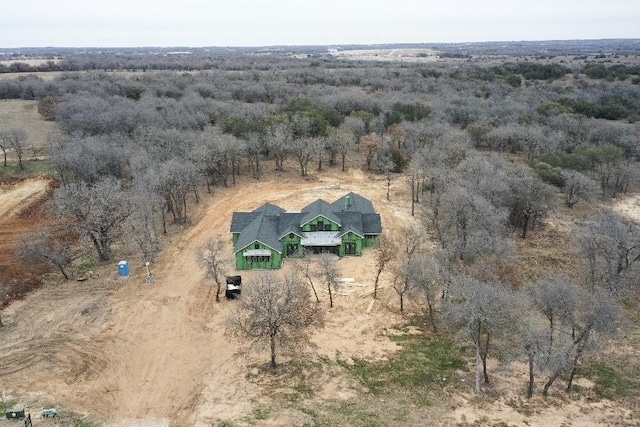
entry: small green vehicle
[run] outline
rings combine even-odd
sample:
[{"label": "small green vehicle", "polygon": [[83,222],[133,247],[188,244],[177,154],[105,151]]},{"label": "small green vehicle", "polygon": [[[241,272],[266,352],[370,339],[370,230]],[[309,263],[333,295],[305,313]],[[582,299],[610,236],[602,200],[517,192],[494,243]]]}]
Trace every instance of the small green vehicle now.
[{"label": "small green vehicle", "polygon": [[6,410],[5,415],[7,419],[24,419],[25,417],[25,413],[24,409],[8,409],[10,410]]},{"label": "small green vehicle", "polygon": [[42,412],[42,417],[45,418],[52,418],[56,417],[58,413],[56,409],[54,408],[44,408]]}]

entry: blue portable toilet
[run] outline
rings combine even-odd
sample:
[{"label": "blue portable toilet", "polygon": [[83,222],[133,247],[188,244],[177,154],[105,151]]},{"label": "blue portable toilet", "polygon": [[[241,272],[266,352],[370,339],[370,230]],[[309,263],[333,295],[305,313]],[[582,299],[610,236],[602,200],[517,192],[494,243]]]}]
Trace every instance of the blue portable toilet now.
[{"label": "blue portable toilet", "polygon": [[118,264],[118,266],[119,276],[124,277],[128,276],[129,274],[129,266],[127,261],[120,261]]}]

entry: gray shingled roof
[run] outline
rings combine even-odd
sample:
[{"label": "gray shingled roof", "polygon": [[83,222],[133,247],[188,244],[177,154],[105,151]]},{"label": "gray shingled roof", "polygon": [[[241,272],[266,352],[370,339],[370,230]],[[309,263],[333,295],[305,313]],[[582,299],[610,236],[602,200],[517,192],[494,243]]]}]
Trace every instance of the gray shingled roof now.
[{"label": "gray shingled roof", "polygon": [[[331,204],[334,212],[350,211],[351,212],[359,212],[363,214],[371,214],[375,213],[375,211],[372,204],[369,200],[358,194],[353,192],[351,192],[340,198]],[[349,202],[348,206],[345,206],[345,202],[347,197],[349,197]]]},{"label": "gray shingled roof", "polygon": [[276,251],[282,254],[282,244],[279,240],[278,231],[279,220],[278,216],[266,215],[264,213],[260,213],[242,230],[234,249],[234,252],[238,252],[254,242],[258,241],[266,245]]},{"label": "gray shingled roof", "polygon": [[362,220],[363,232],[366,234],[381,234],[382,230],[381,219],[380,214],[374,213],[375,214],[370,213],[366,214],[362,214]]},{"label": "gray shingled roof", "polygon": [[267,202],[254,210],[253,212],[262,212],[267,215],[272,215],[276,216],[280,214],[285,212],[286,211],[282,208],[276,205]]},{"label": "gray shingled roof", "polygon": [[299,213],[285,213],[280,213],[279,220],[279,229],[278,233],[279,239],[290,233],[294,233],[302,237],[302,232],[300,226],[300,218],[305,214]]},{"label": "gray shingled roof", "polygon": [[[372,203],[358,194],[351,192],[330,204],[323,200],[319,199],[305,207],[300,213],[291,213],[273,204],[266,203],[251,212],[234,212],[231,224],[231,233],[240,233],[234,249],[237,252],[258,241],[282,254],[282,244],[279,239],[292,232],[302,237],[305,236],[300,227],[320,215],[340,225],[339,237],[351,231],[361,236],[382,233],[381,219],[379,214],[374,211]],[[349,205],[345,206],[347,195],[349,199]]]},{"label": "gray shingled roof", "polygon": [[304,215],[303,215],[300,221],[299,225],[302,226],[315,218],[320,215],[337,224],[341,225],[340,219],[335,215],[333,211],[332,205],[322,199],[318,199],[301,210]]},{"label": "gray shingled roof", "polygon": [[230,230],[231,233],[239,233],[253,221],[260,213],[256,212],[234,212],[232,218]]},{"label": "gray shingled roof", "polygon": [[357,212],[337,212],[336,215],[341,218],[342,222],[341,228],[339,234],[341,236],[351,231],[357,234],[362,237],[364,237],[364,233],[362,219],[362,215]]}]

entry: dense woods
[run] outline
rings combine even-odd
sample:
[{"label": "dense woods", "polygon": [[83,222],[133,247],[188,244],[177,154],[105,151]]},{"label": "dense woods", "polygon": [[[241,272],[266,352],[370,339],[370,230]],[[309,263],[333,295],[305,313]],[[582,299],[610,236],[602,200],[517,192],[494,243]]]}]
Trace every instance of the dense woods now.
[{"label": "dense woods", "polygon": [[[529,367],[528,398],[539,381],[545,397],[557,379],[566,376],[569,391],[583,357],[625,322],[620,302],[637,298],[640,258],[639,226],[606,209],[579,222],[574,238],[578,264],[586,266],[576,278],[553,273],[533,283],[513,283],[498,266],[515,262],[518,239],[527,239],[562,203],[568,210],[600,203],[637,189],[640,182],[640,66],[576,58],[487,64],[465,62],[466,56],[444,62],[422,63],[341,61],[322,54],[302,59],[273,55],[259,57],[239,55],[219,58],[198,58],[170,66],[175,58],[149,56],[108,65],[105,59],[93,64],[85,57],[45,65],[43,71],[66,70],[53,80],[30,75],[0,81],[0,98],[38,100],[41,117],[58,123],[63,132],[49,136],[48,155],[61,184],[49,207],[55,215],[66,218],[68,231],[89,240],[100,262],[114,259],[112,247],[124,233],[135,243],[140,261],[151,260],[159,251],[159,238],[171,225],[188,226],[193,204],[217,187],[234,185],[241,174],[260,180],[268,173],[296,167],[302,177],[327,168],[360,167],[389,177],[405,173],[410,179],[414,215],[425,228],[414,235],[430,235],[436,249],[420,247],[415,236],[389,236],[378,249],[376,287],[382,273],[392,274],[402,310],[408,297],[421,303],[434,335],[446,329],[471,345],[477,362],[476,391],[490,382],[486,357],[525,361]],[[20,130],[0,133],[2,153],[14,151],[20,163],[26,146]],[[220,294],[220,276],[213,246],[201,258]],[[63,274],[68,255],[53,256],[25,246],[26,255],[48,258]],[[337,274],[324,260],[323,279],[331,296]],[[44,247],[54,251],[59,233],[39,234]],[[395,259],[385,250],[391,244],[401,256]],[[271,335],[272,363],[275,367],[275,335]],[[261,305],[267,294],[246,301]],[[26,71],[16,64],[0,71]],[[246,319],[239,319],[237,329],[244,333]]]}]

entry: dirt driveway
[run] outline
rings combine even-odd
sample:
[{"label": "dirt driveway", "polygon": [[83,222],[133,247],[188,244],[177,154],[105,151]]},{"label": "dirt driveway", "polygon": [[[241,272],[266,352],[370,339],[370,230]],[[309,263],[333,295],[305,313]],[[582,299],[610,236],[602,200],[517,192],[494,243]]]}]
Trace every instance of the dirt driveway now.
[{"label": "dirt driveway", "polygon": [[[335,171],[305,180],[293,174],[261,182],[249,181],[231,188],[219,190],[198,208],[193,225],[174,238],[153,268],[157,281],[151,285],[144,282],[144,267],[133,262],[130,279],[119,279],[115,266],[107,266],[100,277],[83,283],[72,282],[53,288],[45,288],[10,306],[4,313],[8,326],[0,346],[0,379],[7,392],[19,395],[36,395],[40,402],[66,406],[81,413],[95,413],[117,425],[125,425],[135,419],[153,420],[158,425],[209,425],[216,419],[234,419],[250,412],[255,390],[244,380],[246,360],[236,358],[236,345],[224,337],[225,314],[232,302],[215,303],[211,285],[205,282],[194,255],[196,248],[212,235],[228,241],[226,249],[231,258],[229,227],[232,211],[251,210],[267,200],[289,210],[297,210],[319,197],[331,202],[351,190],[371,199],[383,218],[383,227],[388,234],[411,222],[408,190],[404,180],[392,183],[392,202],[386,201],[386,179],[354,170],[345,174]],[[339,261],[343,276],[353,278],[360,287],[339,297],[337,307],[328,313],[326,328],[315,337],[319,352],[333,357],[338,350],[344,356],[373,357],[382,356],[396,347],[381,334],[395,319],[381,307],[366,313],[370,300],[360,296],[373,282],[373,258],[370,253],[361,258],[346,258]],[[253,275],[243,273],[246,281]]]}]

